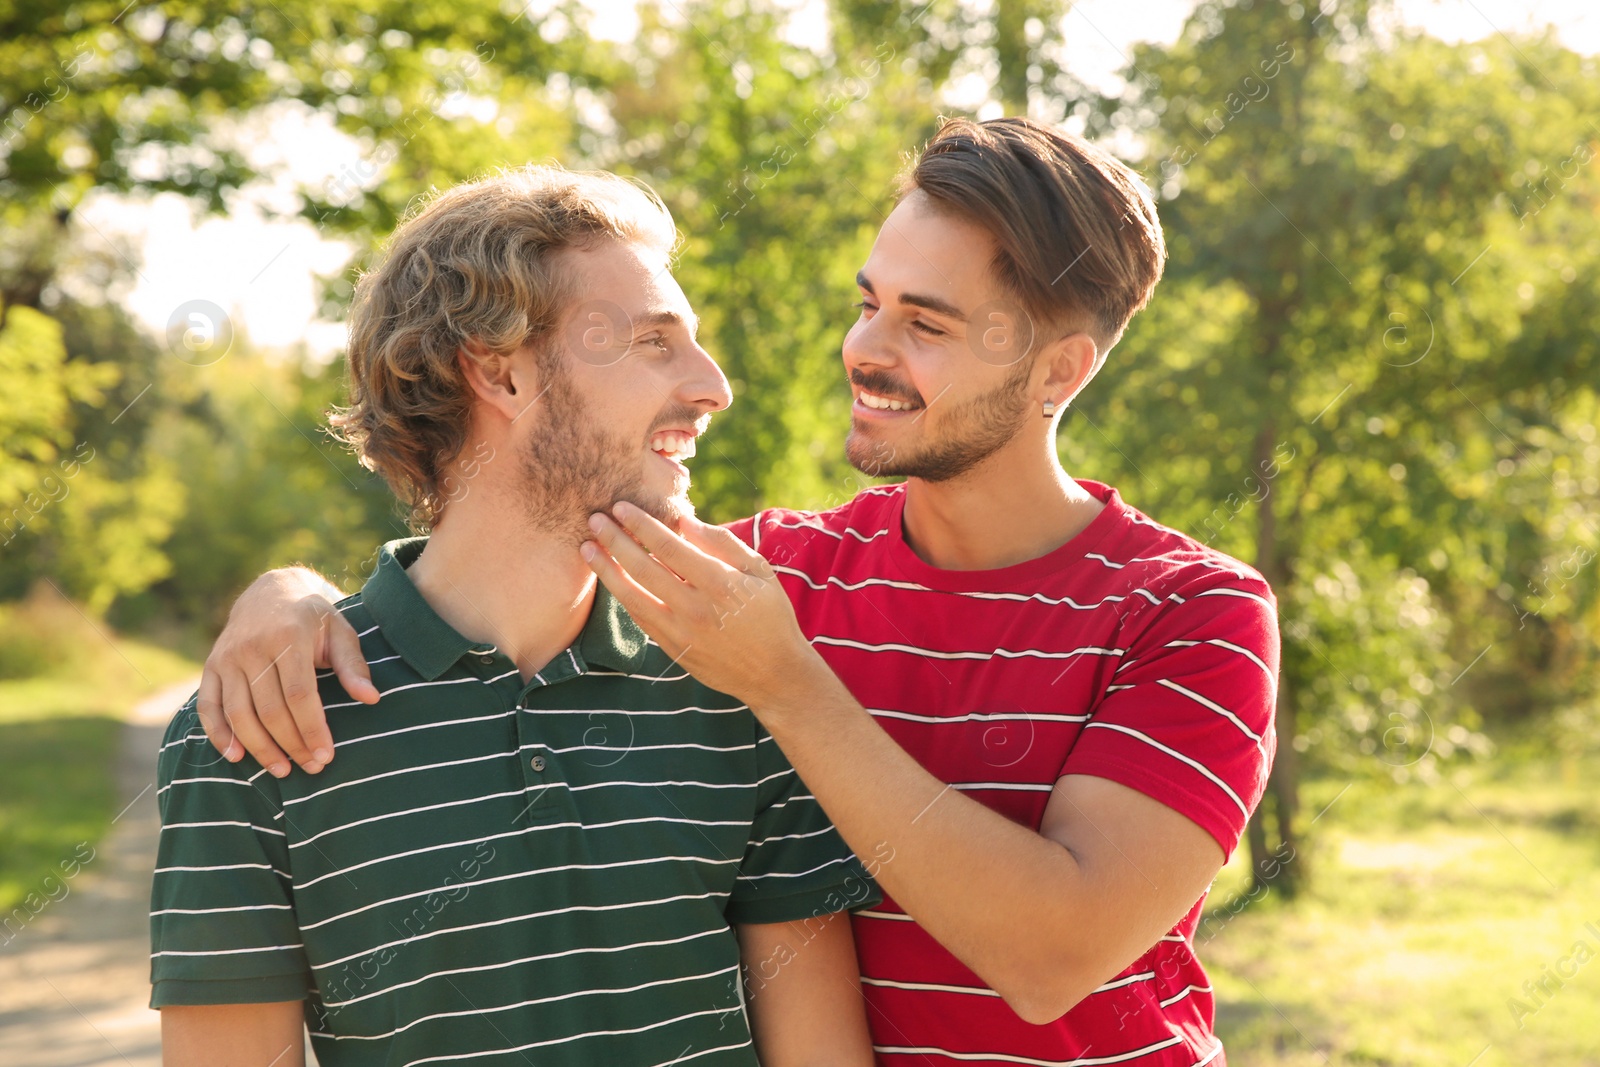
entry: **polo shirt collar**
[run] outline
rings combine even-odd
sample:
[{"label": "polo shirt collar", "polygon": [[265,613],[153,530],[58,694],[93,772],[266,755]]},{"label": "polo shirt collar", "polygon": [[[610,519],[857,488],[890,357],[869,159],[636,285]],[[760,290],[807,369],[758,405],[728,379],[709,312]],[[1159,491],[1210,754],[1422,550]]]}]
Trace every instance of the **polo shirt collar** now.
[{"label": "polo shirt collar", "polygon": [[[426,548],[427,536],[392,540],[379,549],[377,569],[363,586],[362,599],[389,643],[410,667],[427,681],[436,680],[466,653],[485,650],[453,629],[427,602],[405,571]],[[586,663],[628,673],[637,673],[648,654],[645,634],[602,584],[597,590],[589,618],[575,645]]]},{"label": "polo shirt collar", "polygon": [[644,664],[648,649],[646,635],[605,586],[599,582],[590,616],[577,643],[584,662],[625,673],[638,673]]}]

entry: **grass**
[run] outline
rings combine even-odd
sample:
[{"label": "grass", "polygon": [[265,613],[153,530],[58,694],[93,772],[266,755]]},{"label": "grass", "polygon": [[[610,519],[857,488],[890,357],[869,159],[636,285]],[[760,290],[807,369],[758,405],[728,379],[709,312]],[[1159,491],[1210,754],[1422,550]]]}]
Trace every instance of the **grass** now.
[{"label": "grass", "polygon": [[[0,916],[11,916],[33,896],[33,909],[59,889],[63,871],[75,871],[85,841],[92,847],[104,835],[116,813],[115,762],[124,718],[134,705],[157,690],[198,673],[199,665],[157,646],[115,635],[82,619],[82,644],[69,667],[60,667],[43,677],[0,681]],[[14,929],[0,934],[2,942]]]},{"label": "grass", "polygon": [[1307,811],[1333,804],[1315,826],[1313,888],[1291,903],[1268,893],[1230,916],[1225,902],[1247,885],[1242,856],[1229,866],[1214,891],[1213,936],[1197,948],[1218,992],[1218,1031],[1234,1064],[1288,1067],[1375,1065],[1453,1067],[1546,1064],[1600,1066],[1600,794],[1585,786],[1600,770],[1600,758],[1580,762],[1524,753],[1502,756],[1431,785],[1370,782],[1319,781],[1307,789]]},{"label": "grass", "polygon": [[94,716],[0,724],[0,915],[6,915],[33,896],[27,910],[38,911],[39,901],[60,895],[63,874],[76,872],[76,861],[88,855],[80,844],[99,842],[115,813],[116,791],[111,769],[122,724],[117,720]]}]

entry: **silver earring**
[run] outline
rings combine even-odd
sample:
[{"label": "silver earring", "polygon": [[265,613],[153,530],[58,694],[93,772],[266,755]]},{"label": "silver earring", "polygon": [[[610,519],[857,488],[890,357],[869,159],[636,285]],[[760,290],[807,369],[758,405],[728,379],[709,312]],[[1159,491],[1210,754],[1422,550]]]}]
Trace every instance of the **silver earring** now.
[{"label": "silver earring", "polygon": [[1057,409],[1057,404],[1053,401],[1045,401],[1043,404],[1043,417],[1050,418],[1054,417]]}]

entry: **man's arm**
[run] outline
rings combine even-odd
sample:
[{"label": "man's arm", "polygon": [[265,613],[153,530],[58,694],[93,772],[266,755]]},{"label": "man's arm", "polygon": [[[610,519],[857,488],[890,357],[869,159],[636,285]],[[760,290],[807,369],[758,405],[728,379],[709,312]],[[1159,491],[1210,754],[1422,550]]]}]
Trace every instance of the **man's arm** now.
[{"label": "man's arm", "polygon": [[336,587],[309,568],[295,567],[265,572],[234,603],[227,625],[206,660],[199,690],[198,713],[208,739],[229,761],[236,762],[247,751],[278,779],[289,774],[291,759],[309,773],[316,773],[333,758],[334,747],[318,695],[315,670],[332,668],[350,697],[369,704],[378,699],[356,633],[332,604],[344,596]]},{"label": "man's arm", "polygon": [[861,854],[886,841],[895,858],[874,872],[879,884],[933,936],[975,972],[1027,1022],[1051,1022],[1147,950],[1198,901],[1223,864],[1223,849],[1207,830],[1161,802],[1106,778],[1068,773],[1056,783],[1038,832],[1016,824],[932,776],[879,727],[805,640],[770,565],[726,532],[689,521],[682,539],[629,505],[617,506],[622,528],[606,519],[593,524],[602,552],[584,551],[592,567],[643,628],[703,682],[747,701],[850,844]]},{"label": "man's arm", "polygon": [[283,808],[277,781],[261,775],[256,763],[222,764],[197,733],[192,701],[169,724],[159,752],[156,795],[161,824],[151,888],[151,1006],[161,1009],[165,1063],[262,1067],[303,1063],[303,1007],[311,976],[294,910],[292,857],[281,824]]},{"label": "man's arm", "polygon": [[932,776],[886,734],[819,659],[821,672],[794,682],[790,698],[753,706],[852,848],[862,850],[887,840],[895,858],[877,869],[876,881],[908,914],[999,994],[1025,1020],[1039,1025],[1056,1019],[1154,945],[1200,898],[1223,865],[1223,851],[1206,831],[1165,805],[1118,783],[1072,774],[1057,782],[1037,833],[1006,818]]},{"label": "man's arm", "polygon": [[190,1006],[175,1005],[161,1008],[162,1054],[164,1067],[305,1067],[302,1001],[276,1003]]},{"label": "man's arm", "polygon": [[871,1067],[873,1056],[848,913],[839,912],[800,922],[765,924],[741,924],[737,926],[750,1020],[758,1058],[764,1067]]}]

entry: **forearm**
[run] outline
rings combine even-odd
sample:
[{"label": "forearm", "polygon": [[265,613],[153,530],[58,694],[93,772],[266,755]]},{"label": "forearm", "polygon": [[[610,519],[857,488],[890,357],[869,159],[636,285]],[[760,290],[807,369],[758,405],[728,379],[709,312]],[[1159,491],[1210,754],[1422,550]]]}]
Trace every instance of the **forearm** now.
[{"label": "forearm", "polygon": [[933,936],[1025,1016],[1056,1017],[1058,1004],[1085,995],[1109,975],[1094,973],[1093,933],[1071,917],[1094,914],[1093,888],[1070,850],[992,811],[929,774],[879,727],[820,660],[787,695],[755,710],[851,847],[863,855],[887,841],[894,858],[875,873],[880,885]]},{"label": "forearm", "polygon": [[769,730],[857,855],[892,856],[874,872],[884,888],[929,932],[1030,1022],[1050,1022],[1135,960],[1196,905],[1219,870],[1228,844],[1179,806],[1090,770],[1056,777],[1036,833],[977,803],[927,772],[872,720],[807,641],[772,564],[726,532],[687,520],[676,534],[632,505],[618,504],[616,518],[592,517],[597,542],[582,547],[589,564],[650,635],[703,683],[744,700]]}]

